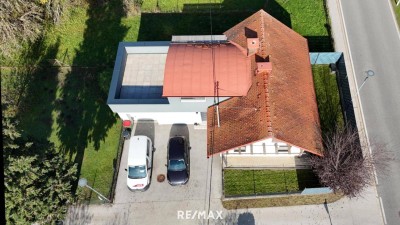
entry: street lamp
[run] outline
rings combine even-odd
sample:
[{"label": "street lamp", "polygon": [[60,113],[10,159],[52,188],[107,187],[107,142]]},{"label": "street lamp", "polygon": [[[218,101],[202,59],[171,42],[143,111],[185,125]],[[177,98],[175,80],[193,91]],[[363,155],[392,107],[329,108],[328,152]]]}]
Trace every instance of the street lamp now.
[{"label": "street lamp", "polygon": [[106,201],[111,202],[110,200],[94,189],[88,185],[87,184],[87,179],[83,178],[81,178],[80,180],[79,178],[78,185],[81,187],[86,187],[98,194],[99,198],[101,197],[103,201],[104,200],[108,200]]},{"label": "street lamp", "polygon": [[358,91],[359,93],[360,91],[366,82],[368,78],[374,76],[375,74],[376,73],[372,70],[367,70],[369,71],[366,71],[367,76],[365,78],[363,82],[359,88]]}]

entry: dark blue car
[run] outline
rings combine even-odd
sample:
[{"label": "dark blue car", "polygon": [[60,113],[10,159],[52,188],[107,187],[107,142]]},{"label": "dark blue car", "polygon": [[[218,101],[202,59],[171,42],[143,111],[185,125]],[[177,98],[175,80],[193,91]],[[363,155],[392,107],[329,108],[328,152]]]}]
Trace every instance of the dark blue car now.
[{"label": "dark blue car", "polygon": [[189,149],[190,149],[188,141],[185,137],[181,136],[171,137],[168,144],[167,163],[167,177],[169,184],[174,185],[183,185],[187,183],[189,179],[190,170],[189,163]]}]

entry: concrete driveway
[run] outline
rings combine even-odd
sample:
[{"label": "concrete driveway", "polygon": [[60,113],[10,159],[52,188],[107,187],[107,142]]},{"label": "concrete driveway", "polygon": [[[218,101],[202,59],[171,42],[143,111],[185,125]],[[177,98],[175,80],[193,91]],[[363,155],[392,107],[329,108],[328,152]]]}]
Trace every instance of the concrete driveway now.
[{"label": "concrete driveway", "polygon": [[[121,165],[114,204],[74,206],[70,208],[65,223],[73,225],[81,224],[110,225],[133,225],[140,224],[163,225],[167,224],[182,225],[213,225],[234,224],[248,225],[277,224],[288,225],[306,224],[337,225],[358,224],[373,225],[382,224],[379,206],[377,202],[375,187],[368,188],[364,193],[362,198],[350,199],[344,198],[327,206],[321,205],[312,205],[285,207],[278,207],[232,210],[227,210],[222,207],[221,200],[221,162],[219,156],[206,159],[206,130],[194,130],[192,126],[176,126],[154,125],[154,123],[142,123],[138,129],[134,127],[133,134],[148,135],[154,141],[156,149],[154,156],[154,162],[152,184],[146,192],[130,192],[126,186],[126,174],[125,170],[127,151],[123,152]],[[187,185],[179,187],[171,187],[167,182],[161,183],[156,182],[156,175],[160,173],[166,173],[166,147],[170,133],[188,131],[191,144],[191,177]],[[209,206],[215,217],[218,212],[223,212],[223,219],[212,218],[208,221],[202,217],[194,216],[195,210],[198,213],[207,212]],[[179,218],[178,211],[185,211],[185,218]],[[211,167],[212,169],[212,184],[210,188]]]},{"label": "concrete driveway", "polygon": [[[192,201],[201,201],[203,205],[208,194],[209,184],[210,162],[206,156],[206,130],[195,130],[193,125],[180,124],[168,125],[159,125],[153,121],[140,121],[133,126],[132,135],[146,135],[152,140],[155,150],[153,157],[153,166],[151,182],[149,189],[144,192],[133,192],[128,189],[126,183],[127,172],[125,170],[127,164],[127,160],[129,141],[125,141],[124,145],[116,188],[114,202],[115,204],[132,203],[171,202],[169,203],[187,201],[188,205]],[[188,184],[181,186],[172,186],[168,184],[167,180],[161,183],[157,182],[157,175],[162,174],[166,175],[167,151],[168,138],[176,135],[182,135],[189,138],[191,147],[190,154],[190,178]],[[219,182],[214,182],[212,188],[214,197],[220,198],[221,194],[221,169],[215,169],[213,173],[213,179],[219,179]],[[180,209],[185,210],[191,205],[180,206],[178,203],[176,211]],[[220,164],[219,157],[215,157],[214,163]]]}]

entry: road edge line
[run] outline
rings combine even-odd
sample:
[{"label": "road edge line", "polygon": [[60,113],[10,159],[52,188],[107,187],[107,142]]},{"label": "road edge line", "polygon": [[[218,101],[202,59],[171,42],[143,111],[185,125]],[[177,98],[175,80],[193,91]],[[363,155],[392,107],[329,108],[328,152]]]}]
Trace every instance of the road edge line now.
[{"label": "road edge line", "polygon": [[386,215],[385,217],[385,212],[383,204],[382,199],[380,196],[379,199],[381,210],[383,213],[384,224],[386,225],[387,224]]}]

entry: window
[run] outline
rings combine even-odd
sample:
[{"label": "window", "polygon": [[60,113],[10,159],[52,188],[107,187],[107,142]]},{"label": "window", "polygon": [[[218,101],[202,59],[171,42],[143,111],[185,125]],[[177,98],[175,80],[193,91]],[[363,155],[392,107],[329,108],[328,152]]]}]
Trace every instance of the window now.
[{"label": "window", "polygon": [[277,142],[276,147],[277,154],[278,153],[289,153],[289,149],[290,147],[286,144],[278,144]]},{"label": "window", "polygon": [[146,166],[144,165],[140,166],[129,166],[128,173],[128,178],[133,179],[141,179],[146,177]]},{"label": "window", "polygon": [[170,171],[182,171],[186,169],[186,165],[184,160],[182,159],[178,159],[180,160],[169,160],[169,164],[168,169]]},{"label": "window", "polygon": [[206,100],[206,98],[204,97],[181,97],[181,102],[205,102]]},{"label": "window", "polygon": [[244,146],[241,147],[233,150],[234,153],[240,153],[238,154],[246,152],[246,147]]}]

